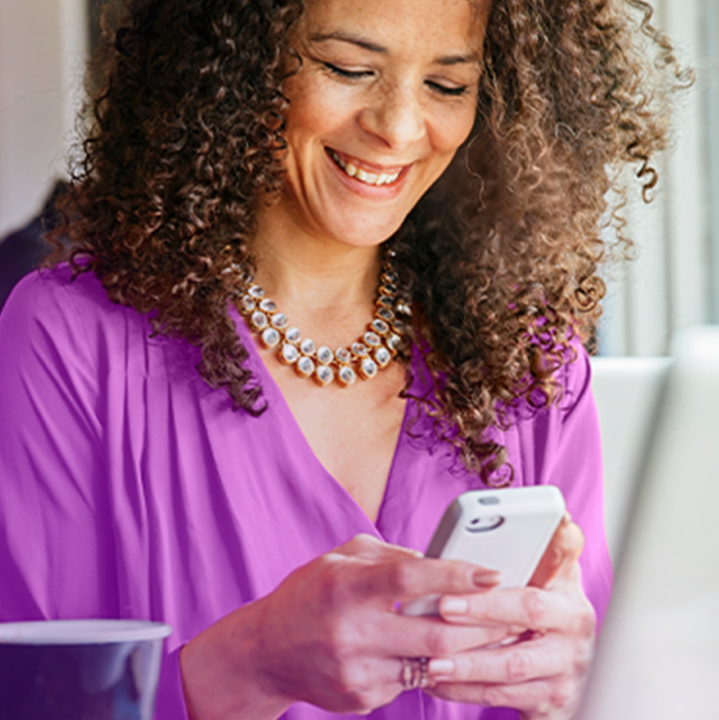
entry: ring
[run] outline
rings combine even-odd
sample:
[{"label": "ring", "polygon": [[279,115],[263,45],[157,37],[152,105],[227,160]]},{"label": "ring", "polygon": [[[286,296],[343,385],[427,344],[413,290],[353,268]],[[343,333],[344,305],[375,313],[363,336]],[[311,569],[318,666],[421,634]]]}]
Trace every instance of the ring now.
[{"label": "ring", "polygon": [[428,684],[428,664],[429,660],[427,657],[415,658],[410,658],[402,657],[401,682],[404,691],[420,688],[425,688]]}]

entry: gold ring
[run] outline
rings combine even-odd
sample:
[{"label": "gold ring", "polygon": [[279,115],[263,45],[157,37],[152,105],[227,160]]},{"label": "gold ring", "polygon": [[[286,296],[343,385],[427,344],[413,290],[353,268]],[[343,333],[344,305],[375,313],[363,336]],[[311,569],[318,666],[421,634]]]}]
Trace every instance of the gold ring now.
[{"label": "gold ring", "polygon": [[409,658],[403,657],[401,671],[401,684],[404,691],[411,690],[418,688],[425,688],[428,684],[428,664],[429,660],[427,657],[415,658]]}]

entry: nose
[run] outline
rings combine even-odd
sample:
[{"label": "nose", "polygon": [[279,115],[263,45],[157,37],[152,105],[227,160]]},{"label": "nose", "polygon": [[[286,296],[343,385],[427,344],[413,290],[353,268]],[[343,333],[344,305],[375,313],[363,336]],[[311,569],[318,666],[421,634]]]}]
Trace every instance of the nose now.
[{"label": "nose", "polygon": [[375,136],[387,147],[393,150],[401,150],[423,139],[426,133],[426,124],[423,109],[419,98],[412,88],[396,86],[381,89],[359,115],[360,126],[367,132]]}]

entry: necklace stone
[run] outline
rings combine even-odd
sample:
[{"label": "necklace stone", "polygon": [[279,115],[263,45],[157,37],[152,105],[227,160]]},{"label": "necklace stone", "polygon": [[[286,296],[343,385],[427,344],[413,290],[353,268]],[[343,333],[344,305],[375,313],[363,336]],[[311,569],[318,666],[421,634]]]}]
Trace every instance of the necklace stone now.
[{"label": "necklace stone", "polygon": [[301,378],[311,378],[321,387],[327,386],[336,381],[341,387],[347,387],[355,383],[357,377],[366,380],[375,377],[380,370],[385,369],[396,355],[404,332],[404,325],[397,315],[410,315],[410,305],[397,299],[397,274],[387,261],[381,272],[374,316],[362,336],[348,347],[340,347],[334,351],[326,345],[317,346],[311,338],[303,338],[299,329],[291,325],[288,318],[265,293],[259,285],[250,283],[246,293],[239,298],[238,308],[251,330],[259,336],[261,344],[267,349],[276,349],[280,362],[293,367]]}]

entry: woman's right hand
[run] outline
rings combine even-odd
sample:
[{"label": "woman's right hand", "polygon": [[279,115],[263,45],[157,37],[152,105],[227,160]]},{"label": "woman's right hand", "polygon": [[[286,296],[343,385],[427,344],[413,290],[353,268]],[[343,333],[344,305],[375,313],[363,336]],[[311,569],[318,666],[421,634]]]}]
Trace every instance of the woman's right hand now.
[{"label": "woman's right hand", "polygon": [[336,713],[367,713],[392,701],[401,691],[402,658],[431,657],[496,642],[511,633],[512,628],[453,626],[436,617],[405,617],[396,611],[399,603],[427,595],[477,593],[493,588],[499,580],[497,574],[465,562],[427,559],[415,551],[389,545],[365,534],[359,536],[293,572],[275,591],[221,619],[182,648],[181,663],[189,712],[193,720],[278,718],[292,703],[302,700]]}]

